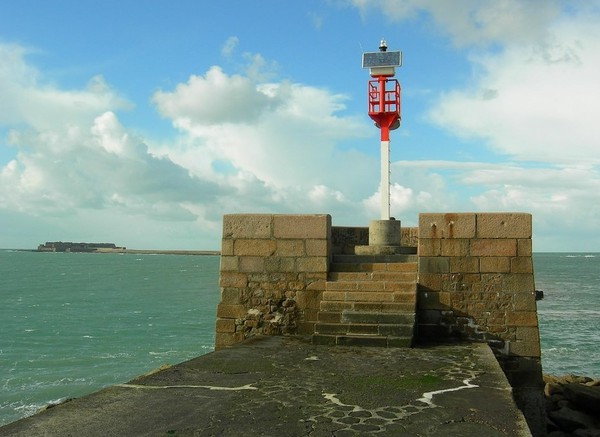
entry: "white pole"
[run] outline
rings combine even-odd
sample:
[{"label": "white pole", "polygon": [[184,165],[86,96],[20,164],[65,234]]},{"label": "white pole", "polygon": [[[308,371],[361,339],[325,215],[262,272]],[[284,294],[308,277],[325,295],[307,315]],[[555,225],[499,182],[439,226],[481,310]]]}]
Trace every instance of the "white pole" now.
[{"label": "white pole", "polygon": [[389,141],[381,141],[381,185],[380,183],[381,199],[380,207],[381,215],[381,220],[390,220],[390,165],[389,156],[390,152]]}]

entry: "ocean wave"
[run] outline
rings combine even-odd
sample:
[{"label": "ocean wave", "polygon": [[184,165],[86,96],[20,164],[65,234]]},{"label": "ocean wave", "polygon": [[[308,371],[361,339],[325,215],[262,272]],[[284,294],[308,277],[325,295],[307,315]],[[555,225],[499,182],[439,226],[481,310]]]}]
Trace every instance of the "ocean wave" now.
[{"label": "ocean wave", "polygon": [[542,316],[553,316],[563,317],[567,318],[575,316],[600,316],[600,310],[581,309],[577,310],[551,310],[541,309],[543,310],[538,310],[538,314]]},{"label": "ocean wave", "polygon": [[19,413],[20,417],[26,417],[35,414],[41,410],[49,405],[56,405],[64,402],[68,399],[65,397],[49,400],[47,402],[43,402],[25,403],[20,401],[12,402],[8,402],[0,404],[0,407],[5,408],[9,408]]},{"label": "ocean wave", "polygon": [[[6,406],[11,408],[17,412],[21,413],[23,417],[26,417],[34,414],[46,405],[41,403],[22,404],[16,403],[11,403]],[[61,400],[59,399],[57,402]]]},{"label": "ocean wave", "polygon": [[167,356],[180,353],[179,352],[179,351],[170,350],[172,351],[155,352],[151,351],[147,353],[150,355],[153,356]]},{"label": "ocean wave", "polygon": [[127,352],[121,352],[117,353],[105,353],[98,356],[97,357],[97,358],[102,359],[107,359],[124,358],[128,358],[132,357],[132,354]]},{"label": "ocean wave", "polygon": [[63,387],[70,385],[88,385],[91,380],[81,377],[61,377],[63,378],[51,379],[20,379],[14,378],[10,379],[8,385],[12,386],[12,390],[17,389],[24,392],[30,392],[34,391],[39,392],[50,388]]},{"label": "ocean wave", "polygon": [[555,347],[545,348],[544,351],[548,353],[553,352],[565,353],[578,352],[580,348],[574,347],[570,348],[568,347],[564,347],[560,346],[562,347]]}]

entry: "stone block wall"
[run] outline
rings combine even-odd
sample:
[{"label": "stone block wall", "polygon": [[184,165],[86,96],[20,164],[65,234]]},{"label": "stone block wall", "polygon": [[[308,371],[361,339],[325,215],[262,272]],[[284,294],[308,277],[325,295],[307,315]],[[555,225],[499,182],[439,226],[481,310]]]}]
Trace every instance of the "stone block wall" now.
[{"label": "stone block wall", "polygon": [[542,389],[542,369],[532,257],[532,222],[530,214],[516,213],[457,213],[441,214],[428,213],[419,215],[419,234],[418,255],[419,259],[418,320],[418,338],[436,340],[453,337],[488,342],[493,349],[512,387],[515,400],[525,415],[534,435],[544,435],[545,425]]},{"label": "stone block wall", "polygon": [[[540,353],[532,259],[531,230],[531,215],[519,213],[460,213],[440,214],[429,213],[419,215],[419,228],[402,228],[401,242],[403,246],[418,246],[419,271],[418,314],[418,339],[436,339],[450,337],[487,341],[504,357],[531,357],[539,360]],[[220,272],[221,300],[217,310],[216,347],[228,346],[255,334],[312,334],[332,254],[352,253],[354,246],[368,243],[368,227],[332,227],[330,215],[298,215],[240,214],[224,216]]]},{"label": "stone block wall", "polygon": [[[526,416],[531,429],[543,429],[543,403],[541,373],[540,348],[532,257],[532,222],[530,214],[516,213],[420,213],[418,228],[402,228],[400,245],[418,248],[417,337],[421,341],[454,338],[488,342],[494,350],[512,386],[517,403]],[[309,334],[313,333],[333,254],[353,254],[355,245],[368,245],[368,227],[332,227],[330,215],[237,214],[224,216],[220,271],[221,300],[217,309],[215,345],[217,349],[230,346],[254,335]]]},{"label": "stone block wall", "polygon": [[419,227],[402,227],[401,230],[401,243],[400,243],[402,247],[418,247],[418,243]]},{"label": "stone block wall", "polygon": [[220,275],[221,300],[217,309],[215,349],[230,346],[255,334],[311,334],[313,330],[327,274],[331,250],[331,216],[325,215],[232,214],[224,216],[221,254]]},{"label": "stone block wall", "polygon": [[347,227],[337,226],[332,228],[332,254],[354,254],[354,246],[361,245],[368,245],[369,231],[368,227]]},{"label": "stone block wall", "polygon": [[419,284],[418,307],[420,315],[419,328],[420,336],[428,337],[453,336],[476,340],[486,340],[502,354],[508,356],[540,357],[540,347],[538,330],[532,257],[532,227],[530,214],[514,213],[472,213],[434,214],[428,213],[419,215]]}]

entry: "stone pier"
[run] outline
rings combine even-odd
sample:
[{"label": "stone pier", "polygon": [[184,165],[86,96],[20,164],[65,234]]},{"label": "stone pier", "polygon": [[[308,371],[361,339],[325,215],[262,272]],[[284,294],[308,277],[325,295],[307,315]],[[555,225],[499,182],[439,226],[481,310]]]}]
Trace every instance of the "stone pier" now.
[{"label": "stone pier", "polygon": [[[363,227],[334,227],[330,215],[226,215],[224,219],[220,275],[221,299],[217,312],[216,333],[216,349],[226,348],[258,334],[267,335],[318,334],[322,342],[324,329],[336,336],[333,344],[396,345],[458,340],[487,343],[493,350],[513,389],[515,398],[535,435],[543,435],[544,421],[540,351],[532,257],[532,223],[530,213],[420,213],[418,228],[401,228],[398,234],[400,246],[416,259],[416,290],[413,304],[416,321],[411,340],[399,342],[396,337],[407,330],[406,314],[410,313],[409,290],[399,293],[401,284],[387,281],[380,271],[408,271],[408,267],[392,266],[397,262],[414,262],[405,257],[352,261],[354,269],[365,270],[364,274],[352,273],[342,275],[332,267],[348,262],[345,257],[356,257],[362,246],[369,246],[370,230]],[[349,290],[331,282],[340,278],[348,283],[350,276],[357,290]],[[369,314],[356,317],[359,300],[362,313],[367,306]],[[370,341],[367,336],[385,336],[385,341]],[[381,298],[381,311],[376,310],[376,298]],[[390,314],[390,307],[398,306],[398,314]],[[395,281],[404,281],[397,273]],[[373,279],[373,288],[365,282]],[[340,308],[338,317],[332,308]]]}]

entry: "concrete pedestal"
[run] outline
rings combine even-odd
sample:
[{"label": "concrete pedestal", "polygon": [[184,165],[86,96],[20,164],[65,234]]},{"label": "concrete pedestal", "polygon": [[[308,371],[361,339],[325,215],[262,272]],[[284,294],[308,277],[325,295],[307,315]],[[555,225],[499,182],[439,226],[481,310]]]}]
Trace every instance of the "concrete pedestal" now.
[{"label": "concrete pedestal", "polygon": [[397,220],[373,220],[369,222],[369,246],[355,246],[355,255],[390,255],[408,253],[414,253],[413,248],[408,248],[403,249],[400,244],[401,240],[401,221]]},{"label": "concrete pedestal", "polygon": [[369,222],[369,246],[400,246],[401,234],[401,221],[397,220],[373,220]]}]

